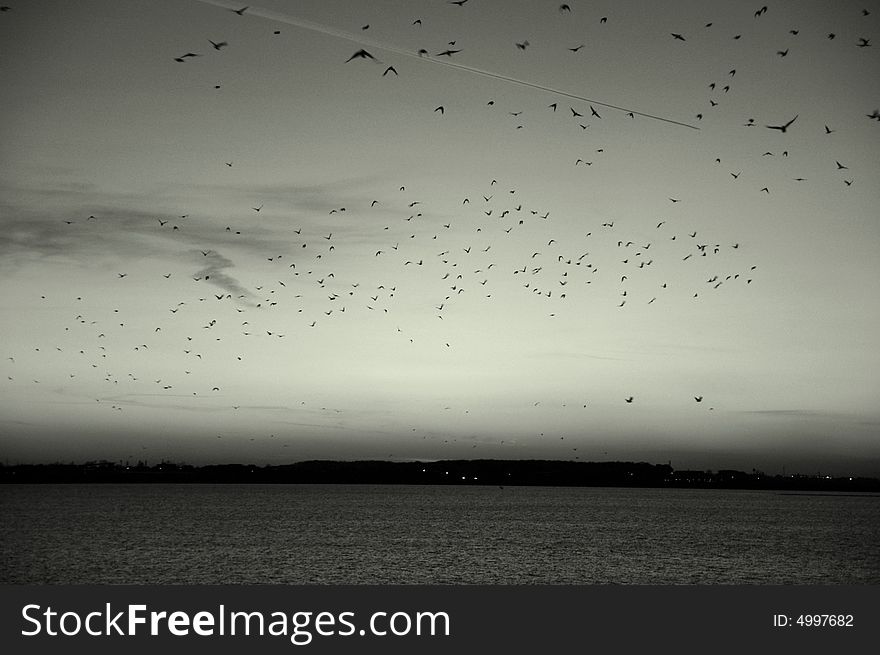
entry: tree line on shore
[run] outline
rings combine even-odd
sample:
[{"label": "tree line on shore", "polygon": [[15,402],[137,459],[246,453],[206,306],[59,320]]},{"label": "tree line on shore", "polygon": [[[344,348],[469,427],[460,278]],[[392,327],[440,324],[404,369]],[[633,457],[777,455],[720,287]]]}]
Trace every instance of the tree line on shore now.
[{"label": "tree line on shore", "polygon": [[671,465],[640,462],[582,462],[558,460],[488,460],[450,460],[415,462],[313,460],[280,465],[228,464],[195,465],[165,461],[159,463],[92,461],[81,463],[26,464],[0,465],[0,483],[237,483],[338,484],[420,484],[443,485],[655,487],[692,488],[764,489],[800,491],[841,491],[880,492],[880,479],[864,477],[836,477],[825,475],[768,475],[753,469],[751,473],[728,469],[714,471],[676,470]]}]

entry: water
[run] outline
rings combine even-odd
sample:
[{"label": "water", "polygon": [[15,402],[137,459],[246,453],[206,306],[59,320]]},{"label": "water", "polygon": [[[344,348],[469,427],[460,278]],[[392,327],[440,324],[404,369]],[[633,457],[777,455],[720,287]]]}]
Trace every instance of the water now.
[{"label": "water", "polygon": [[0,583],[101,584],[179,583],[396,584],[880,584],[880,496],[785,494],[761,491],[588,488],[273,485],[152,485],[1,485],[0,508],[4,528],[0,534]]}]

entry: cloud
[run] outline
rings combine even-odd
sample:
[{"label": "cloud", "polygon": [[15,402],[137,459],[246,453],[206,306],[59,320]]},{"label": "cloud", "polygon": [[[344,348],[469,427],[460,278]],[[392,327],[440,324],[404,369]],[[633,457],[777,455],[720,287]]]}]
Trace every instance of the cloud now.
[{"label": "cloud", "polygon": [[211,284],[219,287],[236,296],[254,297],[251,291],[246,288],[235,278],[224,272],[226,269],[233,268],[234,264],[231,260],[212,250],[207,252],[208,254],[199,253],[205,260],[205,266],[196,273],[196,277],[201,277]]},{"label": "cloud", "polygon": [[797,409],[768,409],[766,410],[744,410],[740,413],[785,418],[791,417],[802,418],[826,418],[839,419],[848,415],[837,412],[832,412],[819,410]]},{"label": "cloud", "polygon": [[556,350],[558,351],[536,351],[525,354],[528,359],[540,359],[549,358],[570,360],[573,359],[590,359],[616,361],[624,361],[631,360],[633,357],[621,357],[605,355],[601,355],[579,351],[571,350],[573,351]]},{"label": "cloud", "polygon": [[[28,259],[34,256],[93,257],[174,256],[181,244],[189,248],[207,249],[226,244],[261,257],[293,237],[288,228],[302,230],[303,239],[312,238],[326,230],[354,239],[368,240],[376,234],[375,225],[365,223],[353,214],[369,208],[375,194],[365,189],[366,180],[343,180],[321,185],[181,185],[144,192],[107,192],[90,183],[60,180],[40,187],[0,184],[0,254]],[[381,215],[389,220],[405,210],[382,206]],[[330,214],[330,210],[347,207],[349,211]],[[250,207],[260,205],[264,207],[258,215]],[[220,277],[221,285],[231,282]]]},{"label": "cloud", "polygon": [[837,411],[801,409],[768,409],[766,410],[742,410],[741,414],[761,416],[782,419],[797,419],[813,421],[823,421],[832,422],[836,424],[847,423],[871,427],[880,426],[880,419],[865,416],[854,412],[848,413]]}]

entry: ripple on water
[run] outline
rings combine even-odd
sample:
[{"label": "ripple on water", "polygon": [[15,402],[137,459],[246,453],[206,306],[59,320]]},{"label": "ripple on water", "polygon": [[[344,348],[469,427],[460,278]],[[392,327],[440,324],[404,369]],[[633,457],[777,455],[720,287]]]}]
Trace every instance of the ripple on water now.
[{"label": "ripple on water", "polygon": [[880,498],[873,496],[784,494],[746,491],[592,488],[267,485],[154,485],[3,485],[0,500],[7,528],[0,533],[0,583],[35,584],[249,583],[328,584],[880,584]]}]

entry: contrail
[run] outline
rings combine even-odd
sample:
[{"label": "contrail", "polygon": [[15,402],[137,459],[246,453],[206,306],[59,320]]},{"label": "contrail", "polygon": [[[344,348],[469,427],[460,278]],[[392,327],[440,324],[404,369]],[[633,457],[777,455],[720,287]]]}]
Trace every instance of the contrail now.
[{"label": "contrail", "polygon": [[[444,66],[530,88],[624,112],[650,119],[698,130],[699,127],[683,122],[589,98],[482,69],[439,59],[423,56],[390,44],[380,42],[328,26],[281,13],[252,6],[249,6],[244,14],[284,23],[349,41],[355,43],[391,52],[422,61]],[[197,1],[232,11],[240,8],[240,3],[235,5],[221,0],[197,0]]]}]

